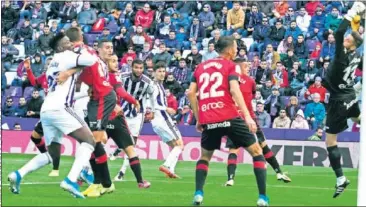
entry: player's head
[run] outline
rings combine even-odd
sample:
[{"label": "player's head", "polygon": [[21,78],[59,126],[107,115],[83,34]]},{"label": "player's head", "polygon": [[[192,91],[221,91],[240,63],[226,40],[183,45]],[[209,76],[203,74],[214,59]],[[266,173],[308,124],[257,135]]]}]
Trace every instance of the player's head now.
[{"label": "player's head", "polygon": [[362,45],[363,41],[363,40],[361,36],[358,32],[352,31],[353,32],[349,34],[344,38],[343,45],[345,49],[353,51],[355,50],[360,46]]},{"label": "player's head", "polygon": [[77,42],[83,42],[83,37],[81,29],[77,27],[73,27],[71,28],[66,31],[66,35],[70,40],[70,41],[74,43]]},{"label": "player's head", "polygon": [[118,67],[118,58],[116,54],[114,54],[110,56],[107,62],[109,71],[113,72],[117,72],[119,68]]},{"label": "player's head", "polygon": [[139,59],[135,59],[134,61],[133,59],[132,66],[132,72],[135,77],[139,77],[143,74],[144,68],[144,63],[143,61]]},{"label": "player's head", "polygon": [[103,61],[107,61],[109,58],[113,53],[113,45],[111,41],[107,40],[102,40],[98,42],[98,53],[100,57]]},{"label": "player's head", "polygon": [[239,66],[241,73],[242,74],[248,76],[249,76],[249,68],[247,63],[242,59],[237,59],[234,61],[237,65],[238,68]]},{"label": "player's head", "polygon": [[159,63],[158,61],[158,63],[154,65],[154,74],[155,80],[159,81],[160,82],[164,81],[166,73],[166,66],[165,62],[160,61]]},{"label": "player's head", "polygon": [[220,37],[220,38],[217,42],[215,47],[217,51],[220,55],[224,56],[232,60],[236,57],[237,51],[237,44],[234,38],[235,37],[229,36],[222,36],[224,37]]},{"label": "player's head", "polygon": [[71,50],[73,49],[73,45],[68,37],[64,34],[60,32],[51,39],[49,44],[51,48],[55,51],[57,52],[55,53],[62,52],[67,50]]}]

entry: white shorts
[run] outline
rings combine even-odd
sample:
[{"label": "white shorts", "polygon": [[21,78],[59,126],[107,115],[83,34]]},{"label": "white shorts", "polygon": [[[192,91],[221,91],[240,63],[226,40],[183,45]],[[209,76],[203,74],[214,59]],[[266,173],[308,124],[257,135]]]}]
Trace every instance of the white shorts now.
[{"label": "white shorts", "polygon": [[51,142],[56,142],[61,144],[62,139],[64,135],[67,135],[87,125],[84,120],[77,115],[72,108],[65,108],[65,109],[49,111],[45,111],[40,114],[46,145],[46,146],[50,146]]},{"label": "white shorts", "polygon": [[128,127],[132,136],[135,137],[139,137],[140,133],[144,123],[144,113],[138,113],[136,117],[125,117]]},{"label": "white shorts", "polygon": [[[178,140],[182,138],[181,133],[173,122],[173,121],[170,116],[168,116],[166,112],[156,112],[153,120],[151,121],[153,130],[162,140],[162,141],[166,143],[174,140]],[[164,116],[160,114],[165,113]]]}]

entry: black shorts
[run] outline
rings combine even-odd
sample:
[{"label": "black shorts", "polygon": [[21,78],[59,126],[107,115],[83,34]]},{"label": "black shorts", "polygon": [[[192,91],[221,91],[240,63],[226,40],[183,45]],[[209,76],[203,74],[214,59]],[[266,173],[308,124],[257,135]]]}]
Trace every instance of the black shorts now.
[{"label": "black shorts", "polygon": [[88,114],[87,116],[89,121],[88,123],[91,130],[92,131],[101,131],[105,130],[109,120],[108,120],[115,107],[116,103],[116,94],[113,90],[107,95],[103,97],[102,97],[98,100],[90,100],[87,106]]},{"label": "black shorts", "polygon": [[348,127],[347,120],[350,118],[355,118],[359,117],[360,113],[361,113],[359,107],[358,103],[355,101],[351,102],[350,100],[348,104],[348,102],[335,100],[330,100],[328,104],[326,122],[326,132],[332,134],[337,134],[347,129]]},{"label": "black shorts", "polygon": [[211,151],[216,149],[220,149],[222,137],[227,136],[232,140],[234,146],[243,147],[248,147],[257,142],[256,136],[250,132],[248,127],[245,123],[244,120],[238,117],[234,119],[218,123],[203,125],[204,129],[202,133],[201,142],[201,147],[207,150]]},{"label": "black shorts", "polygon": [[[260,144],[264,142],[265,140],[266,142],[266,140],[265,136],[263,132],[257,122],[257,128],[256,137],[258,141]],[[230,138],[231,137],[227,137],[227,139],[226,146],[224,147],[231,149],[236,149],[240,147],[236,146],[235,146],[233,142]]]},{"label": "black shorts", "polygon": [[32,131],[34,131],[40,135],[41,136],[43,136],[44,135],[43,130],[42,124],[41,121],[38,121],[36,125],[35,126],[34,130]]},{"label": "black shorts", "polygon": [[106,132],[108,136],[108,137],[112,138],[114,142],[115,142],[119,149],[123,149],[127,148],[127,147],[135,144],[134,139],[130,133],[124,116],[118,116],[114,119],[109,121],[106,127]]}]

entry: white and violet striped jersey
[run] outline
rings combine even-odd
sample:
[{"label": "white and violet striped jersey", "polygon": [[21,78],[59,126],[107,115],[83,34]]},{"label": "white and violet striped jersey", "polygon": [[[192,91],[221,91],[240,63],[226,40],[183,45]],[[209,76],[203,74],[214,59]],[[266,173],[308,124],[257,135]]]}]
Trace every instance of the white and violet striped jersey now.
[{"label": "white and violet striped jersey", "polygon": [[121,105],[122,108],[126,117],[133,118],[131,117],[136,117],[138,113],[144,113],[146,110],[146,108],[151,107],[153,103],[153,99],[152,95],[154,89],[153,82],[150,78],[143,74],[139,77],[137,77],[133,76],[132,72],[121,73],[121,78],[124,89],[131,95],[140,103],[141,107],[139,112],[137,112],[133,105],[129,103],[125,100],[122,100]]},{"label": "white and violet striped jersey", "polygon": [[53,58],[47,70],[46,75],[48,82],[49,89],[41,109],[41,112],[45,111],[62,109],[66,107],[72,107],[74,100],[75,88],[75,84],[77,79],[77,75],[76,73],[69,77],[64,83],[59,85],[56,80],[57,76],[60,72],[64,71],[80,66],[91,66],[97,61],[97,57],[87,53],[78,54],[71,51],[63,51],[65,52],[56,53]]}]

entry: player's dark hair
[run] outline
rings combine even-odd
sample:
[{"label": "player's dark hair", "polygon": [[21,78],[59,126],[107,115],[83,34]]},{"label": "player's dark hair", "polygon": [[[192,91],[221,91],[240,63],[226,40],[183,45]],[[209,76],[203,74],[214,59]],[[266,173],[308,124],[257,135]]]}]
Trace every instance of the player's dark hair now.
[{"label": "player's dark hair", "polygon": [[102,48],[104,44],[104,43],[111,42],[112,42],[112,41],[105,39],[98,41],[98,48]]},{"label": "player's dark hair", "polygon": [[164,61],[160,61],[154,65],[154,71],[158,70],[156,69],[164,68],[165,70],[166,66],[166,63]]},{"label": "player's dark hair", "polygon": [[60,33],[57,34],[53,37],[52,38],[49,43],[49,46],[55,51],[57,51],[57,48],[59,45],[60,40],[64,38],[66,36],[65,34],[60,32]]},{"label": "player's dark hair", "polygon": [[356,47],[357,48],[362,45],[363,41],[363,39],[359,33],[358,32],[352,31],[352,32],[351,34],[354,39],[354,40]]},{"label": "player's dark hair", "polygon": [[246,62],[247,61],[243,58],[237,58],[234,60],[235,61],[233,62],[238,64]]},{"label": "player's dark hair", "polygon": [[142,60],[138,59],[134,59],[132,63],[132,67],[137,64],[138,65],[143,65],[144,63]]},{"label": "player's dark hair", "polygon": [[225,37],[220,37],[215,46],[215,48],[219,54],[223,53],[226,49],[233,46],[235,40],[233,36],[223,36]]},{"label": "player's dark hair", "polygon": [[75,42],[83,40],[82,39],[82,32],[80,28],[76,27],[71,27],[73,28],[69,28],[66,32],[66,36],[68,36],[68,38],[69,38],[71,42]]}]

